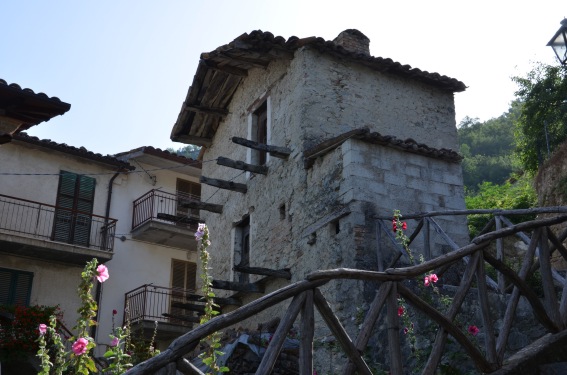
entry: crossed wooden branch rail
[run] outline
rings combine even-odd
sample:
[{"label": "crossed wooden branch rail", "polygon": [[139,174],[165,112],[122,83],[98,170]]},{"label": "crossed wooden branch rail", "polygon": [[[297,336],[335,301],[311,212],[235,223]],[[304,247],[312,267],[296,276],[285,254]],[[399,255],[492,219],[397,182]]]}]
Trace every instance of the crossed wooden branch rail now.
[{"label": "crossed wooden branch rail", "polygon": [[[349,361],[344,367],[343,374],[373,374],[361,355],[369,342],[373,329],[385,304],[390,361],[390,374],[404,374],[400,340],[400,329],[397,311],[399,295],[440,327],[422,374],[434,374],[443,354],[448,335],[452,336],[474,362],[480,372],[491,373],[503,367],[505,350],[520,296],[524,296],[532,307],[534,315],[545,329],[552,335],[563,331],[567,324],[567,289],[564,284],[560,302],[556,298],[553,270],[549,261],[551,252],[557,249],[567,261],[567,251],[561,243],[567,234],[561,235],[559,240],[548,227],[567,221],[567,214],[508,226],[479,236],[468,245],[417,265],[401,268],[390,268],[380,272],[342,268],[313,272],[302,281],[296,282],[262,297],[232,312],[221,315],[181,336],[159,355],[141,363],[129,370],[126,374],[174,374],[176,369],[185,374],[203,374],[183,357],[197,347],[200,340],[212,333],[227,328],[285,300],[292,299],[279,325],[270,342],[256,374],[264,375],[270,373],[282,348],[285,338],[299,314],[301,313],[299,370],[301,375],[313,375],[314,308],[316,308],[342,348]],[[319,288],[334,279],[351,279],[381,282],[355,341],[351,339]],[[402,282],[452,265],[468,256],[468,263],[448,311],[443,314],[423,300]],[[503,326],[496,337],[490,314],[485,262],[489,263],[513,285],[509,295],[507,308],[503,320]],[[456,316],[475,279],[478,292],[478,301],[483,318],[484,346],[481,351],[454,322]],[[487,251],[490,242],[527,231],[533,231],[521,268],[517,273]],[[527,284],[526,279],[539,265],[544,292],[543,302]]]}]

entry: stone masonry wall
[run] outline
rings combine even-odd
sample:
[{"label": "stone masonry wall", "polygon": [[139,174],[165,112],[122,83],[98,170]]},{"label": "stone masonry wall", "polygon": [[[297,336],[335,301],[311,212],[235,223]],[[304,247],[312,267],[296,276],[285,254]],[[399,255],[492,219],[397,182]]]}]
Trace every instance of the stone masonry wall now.
[{"label": "stone masonry wall", "polygon": [[373,132],[378,132],[384,135],[392,135],[400,139],[411,138],[418,142],[436,148],[458,149],[453,93],[440,90],[421,83],[378,72],[366,67],[335,59],[312,50],[304,50],[296,55],[296,59],[301,61],[304,77],[304,85],[301,110],[302,126],[305,133],[305,146],[309,147],[326,139],[353,129],[367,126]]}]

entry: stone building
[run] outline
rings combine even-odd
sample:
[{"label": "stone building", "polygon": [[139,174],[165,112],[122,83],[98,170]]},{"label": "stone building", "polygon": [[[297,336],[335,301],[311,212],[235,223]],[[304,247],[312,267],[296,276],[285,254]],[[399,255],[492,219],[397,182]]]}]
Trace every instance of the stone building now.
[{"label": "stone building", "polygon": [[[455,79],[410,67],[369,53],[369,40],[359,30],[344,30],[333,42],[319,38],[275,37],[269,32],[256,31],[241,35],[228,44],[201,55],[196,73],[171,134],[171,140],[202,146],[202,216],[211,230],[213,276],[225,282],[227,297],[246,284],[264,287],[256,291],[268,292],[291,282],[285,278],[275,279],[242,271],[249,267],[289,271],[293,282],[316,270],[344,267],[376,270],[387,265],[393,254],[385,247],[377,254],[377,217],[391,217],[394,208],[406,213],[465,208],[460,157],[455,151],[458,147],[453,93],[464,91],[466,85]],[[348,321],[365,302],[364,286],[362,281],[345,281],[326,286],[335,311]],[[446,232],[459,243],[468,239],[466,223],[464,218],[457,222],[439,222]],[[239,293],[244,302],[257,298],[258,293]],[[432,250],[436,256],[446,249],[439,246]]]}]

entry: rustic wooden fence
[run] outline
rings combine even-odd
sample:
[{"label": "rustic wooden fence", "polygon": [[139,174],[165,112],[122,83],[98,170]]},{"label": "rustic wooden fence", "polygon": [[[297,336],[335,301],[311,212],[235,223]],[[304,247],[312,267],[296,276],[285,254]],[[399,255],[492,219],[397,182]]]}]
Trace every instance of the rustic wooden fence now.
[{"label": "rustic wooden fence", "polygon": [[[417,220],[421,222],[410,238],[414,238],[420,229],[435,226],[433,218],[437,215],[489,214],[494,216],[482,233],[465,246],[419,264],[401,268],[390,268],[380,271],[345,269],[322,270],[309,274],[304,281],[296,282],[260,298],[232,312],[221,315],[178,338],[162,353],[130,369],[127,374],[175,374],[176,370],[186,374],[202,374],[184,357],[196,348],[200,340],[212,333],[239,323],[252,316],[281,302],[292,299],[267,348],[256,374],[264,375],[270,373],[282,348],[285,338],[300,313],[300,337],[299,370],[302,375],[313,375],[314,312],[316,308],[348,359],[342,374],[373,374],[362,356],[379,318],[386,319],[387,329],[390,374],[416,373],[405,368],[401,345],[401,331],[398,313],[398,296],[439,327],[422,374],[434,374],[446,349],[449,334],[474,363],[479,372],[490,373],[506,367],[517,366],[519,362],[509,363],[505,357],[507,344],[520,297],[525,297],[544,331],[551,335],[559,335],[567,326],[567,296],[566,279],[551,266],[550,255],[557,250],[567,262],[567,249],[561,244],[567,237],[567,230],[560,230],[560,224],[567,221],[567,206],[537,209],[508,211],[484,210],[431,213],[404,217],[405,220]],[[351,339],[319,288],[325,284],[338,279],[366,280],[381,283],[355,339]],[[448,309],[441,311],[420,297],[409,285],[412,280],[423,280],[423,275],[431,273],[441,274],[466,259],[466,266]],[[471,288],[478,296],[477,301],[482,317],[483,342],[475,343],[454,321]],[[511,269],[504,260],[503,239],[513,234],[528,244],[519,269]],[[489,293],[505,294],[508,302],[503,317],[494,317],[489,302]],[[506,217],[521,214],[549,214],[547,218],[514,224]],[[544,296],[538,295],[526,281],[539,268]],[[497,281],[491,282],[485,272],[486,263],[497,271]],[[495,318],[501,318],[503,322],[497,333],[494,326]],[[382,218],[390,223],[383,227],[391,231],[391,219]],[[488,249],[493,243],[497,254]],[[442,237],[444,232],[438,228],[434,228]]]}]

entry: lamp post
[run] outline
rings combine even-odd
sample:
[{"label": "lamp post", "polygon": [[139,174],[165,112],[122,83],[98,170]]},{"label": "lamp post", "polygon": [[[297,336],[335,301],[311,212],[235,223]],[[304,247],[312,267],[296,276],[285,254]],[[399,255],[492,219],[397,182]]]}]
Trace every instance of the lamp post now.
[{"label": "lamp post", "polygon": [[552,47],[561,65],[565,65],[567,61],[567,18],[564,18],[561,22],[561,26],[555,34],[548,43],[547,45]]}]

